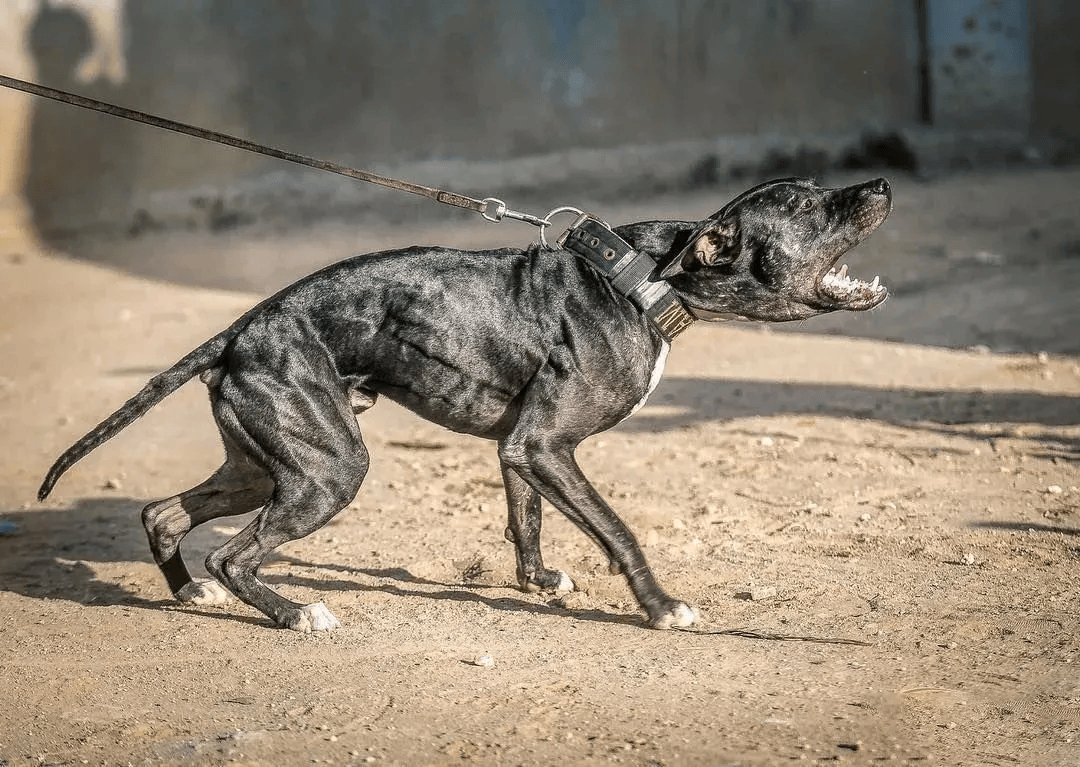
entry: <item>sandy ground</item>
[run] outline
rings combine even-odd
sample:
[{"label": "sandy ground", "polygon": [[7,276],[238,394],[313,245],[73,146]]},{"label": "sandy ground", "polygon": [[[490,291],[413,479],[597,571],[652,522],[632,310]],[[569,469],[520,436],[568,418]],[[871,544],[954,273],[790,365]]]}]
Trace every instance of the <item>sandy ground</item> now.
[{"label": "sandy ground", "polygon": [[[465,221],[414,227],[322,225],[298,231],[239,230],[227,235],[161,233],[114,245],[110,263],[141,274],[253,289],[238,293],[164,282],[46,252],[0,253],[0,521],[15,525],[0,540],[0,765],[159,764],[743,764],[1070,765],[1080,763],[1080,356],[1080,172],[1049,171],[896,182],[896,212],[882,230],[847,259],[857,276],[880,274],[896,295],[874,314],[809,320],[792,333],[738,324],[697,325],[674,344],[665,379],[645,409],[623,425],[582,445],[580,463],[637,533],[661,582],[704,617],[701,633],[647,631],[623,582],[582,535],[553,511],[545,524],[545,559],[573,574],[581,590],[561,600],[515,590],[512,548],[502,538],[504,510],[493,446],[434,427],[385,402],[360,418],[375,463],[358,499],[327,528],[279,550],[264,577],[294,600],[325,601],[345,625],[334,633],[305,636],[277,629],[247,607],[203,608],[174,605],[148,553],[138,516],[143,504],[200,482],[222,459],[201,385],[192,383],[68,473],[45,506],[31,502],[40,478],[54,456],[166,366],[285,280],[351,252],[404,243],[512,244],[529,233]],[[611,221],[711,213],[732,189],[604,207]],[[244,524],[242,519],[213,524],[191,536],[185,550],[193,564]]]}]

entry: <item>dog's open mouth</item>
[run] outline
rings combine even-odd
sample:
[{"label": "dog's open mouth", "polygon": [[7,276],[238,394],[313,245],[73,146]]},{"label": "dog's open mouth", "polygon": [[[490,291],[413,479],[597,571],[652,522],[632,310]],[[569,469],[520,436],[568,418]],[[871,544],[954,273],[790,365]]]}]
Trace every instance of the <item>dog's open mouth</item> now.
[{"label": "dog's open mouth", "polygon": [[876,275],[871,283],[848,276],[848,265],[834,265],[817,280],[817,291],[819,296],[840,308],[853,311],[867,310],[878,305],[888,297],[888,290],[880,282],[880,278]]}]

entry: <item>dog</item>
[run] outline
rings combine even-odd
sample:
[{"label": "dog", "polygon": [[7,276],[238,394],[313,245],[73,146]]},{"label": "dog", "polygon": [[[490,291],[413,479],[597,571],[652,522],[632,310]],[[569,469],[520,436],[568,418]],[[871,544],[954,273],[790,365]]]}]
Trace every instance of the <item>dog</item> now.
[{"label": "dog", "polygon": [[[370,464],[356,417],[383,396],[448,429],[496,441],[508,507],[507,539],[515,546],[518,585],[525,591],[574,589],[568,574],[545,566],[540,550],[541,498],[545,498],[599,545],[615,573],[624,573],[650,628],[691,626],[696,612],[660,588],[633,534],[586,478],[573,457],[578,443],[618,423],[642,405],[659,380],[671,339],[589,262],[564,248],[545,250],[534,247],[477,251],[414,247],[357,256],[319,270],[268,298],[161,374],[58,458],[44,480],[37,498],[44,500],[64,471],[196,375],[206,384],[227,457],[223,465],[199,486],[146,506],[141,516],[152,552],[174,596],[181,602],[218,605],[234,595],[282,627],[304,632],[334,629],[341,625],[323,603],[304,605],[285,599],[258,579],[259,566],[274,548],[318,530],[355,498]],[[704,221],[647,221],[611,230],[637,252],[650,256],[648,284],[665,283],[693,316],[706,319],[734,316],[768,322],[798,320],[837,310],[864,311],[880,305],[889,295],[883,284],[850,278],[838,259],[875,230],[892,210],[892,192],[886,179],[840,188],[824,188],[807,179],[779,179],[749,189]],[[181,541],[197,524],[262,508],[248,526],[207,556],[206,567],[215,580],[193,580],[180,554]]]}]

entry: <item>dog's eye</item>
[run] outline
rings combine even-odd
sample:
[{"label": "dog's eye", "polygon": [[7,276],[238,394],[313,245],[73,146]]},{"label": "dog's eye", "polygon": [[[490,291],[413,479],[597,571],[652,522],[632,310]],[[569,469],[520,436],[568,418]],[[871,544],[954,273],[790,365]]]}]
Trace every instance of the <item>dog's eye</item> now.
[{"label": "dog's eye", "polygon": [[811,198],[805,198],[800,207],[801,210],[806,211],[811,209],[815,206],[815,201]]}]

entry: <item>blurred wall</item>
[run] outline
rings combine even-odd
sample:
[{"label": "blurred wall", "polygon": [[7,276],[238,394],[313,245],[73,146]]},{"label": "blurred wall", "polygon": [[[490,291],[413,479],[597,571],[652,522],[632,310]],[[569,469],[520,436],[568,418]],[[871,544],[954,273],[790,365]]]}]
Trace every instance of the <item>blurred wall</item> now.
[{"label": "blurred wall", "polygon": [[[22,0],[0,6],[4,71],[84,94],[316,156],[370,168],[439,157],[467,160],[511,158],[574,147],[610,148],[729,135],[827,133],[912,125],[920,120],[919,43],[913,0],[513,0],[403,0],[375,3],[330,0],[242,2],[226,0],[52,0]],[[210,189],[281,166],[252,155],[18,94],[1,93],[0,156],[7,176],[0,176],[0,199],[23,199],[39,232],[126,217],[161,190]],[[1054,109],[1075,109],[1075,83],[1059,71],[1052,87],[1034,88],[1042,122],[1054,122]],[[1027,96],[1014,105],[1008,87],[980,106],[979,124],[1027,122]],[[1076,19],[1068,1],[1032,0],[1032,12]],[[1024,6],[1026,0],[982,0],[965,4],[977,7]],[[961,103],[962,90],[942,95],[937,112]],[[1062,40],[1049,66],[1076,53]],[[995,71],[974,73],[983,84],[999,82]],[[1040,35],[1051,28],[1038,16],[1031,26]],[[1026,69],[1017,81],[1026,89]]]},{"label": "blurred wall", "polygon": [[1062,137],[1080,138],[1080,2],[1056,0],[1027,0],[1030,5],[1032,88],[1032,126],[1036,131]]},{"label": "blurred wall", "polygon": [[1028,37],[1027,0],[928,0],[928,41],[932,75],[931,92],[933,124],[946,127],[975,128],[987,125],[1028,127],[1031,109]]}]

